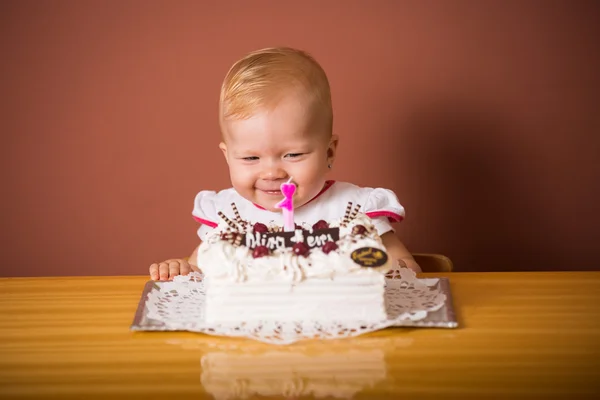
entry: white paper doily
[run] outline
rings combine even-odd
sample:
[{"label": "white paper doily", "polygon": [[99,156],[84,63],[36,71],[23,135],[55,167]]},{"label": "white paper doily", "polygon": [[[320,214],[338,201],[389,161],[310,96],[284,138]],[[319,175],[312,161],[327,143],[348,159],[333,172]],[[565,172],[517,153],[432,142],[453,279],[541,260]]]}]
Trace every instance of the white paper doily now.
[{"label": "white paper doily", "polygon": [[438,310],[445,304],[446,295],[437,288],[438,279],[417,279],[413,270],[403,269],[386,277],[385,300],[388,318],[377,322],[350,321],[330,321],[326,323],[310,321],[283,322],[267,321],[240,322],[235,324],[207,324],[204,319],[205,289],[201,274],[195,273],[185,276],[176,276],[172,282],[162,282],[159,289],[153,289],[146,300],[147,318],[161,322],[165,326],[160,330],[185,330],[220,336],[245,337],[269,343],[280,344],[287,344],[306,339],[335,339],[359,335],[396,325],[405,320],[418,321],[427,317],[428,313]]}]

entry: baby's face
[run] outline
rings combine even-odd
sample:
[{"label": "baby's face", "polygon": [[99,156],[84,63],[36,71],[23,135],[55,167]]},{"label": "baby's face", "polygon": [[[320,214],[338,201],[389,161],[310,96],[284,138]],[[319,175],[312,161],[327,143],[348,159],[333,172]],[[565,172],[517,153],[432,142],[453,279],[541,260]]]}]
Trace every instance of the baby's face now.
[{"label": "baby's face", "polygon": [[299,207],[305,204],[318,194],[324,185],[329,163],[333,161],[337,140],[322,128],[322,124],[313,123],[309,110],[305,102],[295,96],[290,96],[281,101],[275,109],[257,112],[250,119],[227,121],[223,124],[225,142],[220,144],[228,163],[232,185],[242,197],[271,211],[281,211],[274,205],[283,199],[279,186],[291,177],[297,188],[294,197],[294,206]]}]

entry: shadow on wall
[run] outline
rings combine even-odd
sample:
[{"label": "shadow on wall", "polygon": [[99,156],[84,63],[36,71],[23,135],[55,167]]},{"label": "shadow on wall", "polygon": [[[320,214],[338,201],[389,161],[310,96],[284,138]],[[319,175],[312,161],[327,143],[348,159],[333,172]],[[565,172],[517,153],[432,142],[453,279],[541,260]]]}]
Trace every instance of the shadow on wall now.
[{"label": "shadow on wall", "polygon": [[407,178],[410,183],[409,191],[414,195],[413,201],[419,204],[420,215],[414,216],[418,221],[414,228],[415,237],[426,238],[427,243],[419,243],[418,250],[444,253],[454,261],[456,271],[499,271],[556,269],[567,257],[560,251],[559,240],[552,233],[557,221],[550,219],[543,205],[543,197],[531,182],[537,174],[531,169],[538,164],[530,162],[535,155],[535,148],[509,120],[472,104],[453,103],[425,107],[411,116],[403,145],[410,155],[411,173]]}]

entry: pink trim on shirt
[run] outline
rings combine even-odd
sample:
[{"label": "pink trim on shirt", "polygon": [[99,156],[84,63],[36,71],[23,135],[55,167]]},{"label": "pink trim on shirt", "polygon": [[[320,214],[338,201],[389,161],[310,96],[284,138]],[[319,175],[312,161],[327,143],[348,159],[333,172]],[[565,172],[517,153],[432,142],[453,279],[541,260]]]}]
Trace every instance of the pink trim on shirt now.
[{"label": "pink trim on shirt", "polygon": [[196,221],[200,223],[208,226],[212,228],[214,228],[218,226],[218,224],[214,222],[207,220],[194,216],[193,217]]},{"label": "pink trim on shirt", "polygon": [[[327,180],[324,186],[318,194],[304,205],[308,204],[319,197],[320,196],[330,188],[331,188],[336,181],[334,180]],[[261,210],[265,210],[265,208],[255,203],[252,204]]]},{"label": "pink trim on shirt", "polygon": [[400,215],[393,212],[387,211],[375,211],[371,212],[367,212],[365,213],[368,217],[372,218],[379,217],[388,217],[389,222],[398,222],[402,221],[404,217]]}]

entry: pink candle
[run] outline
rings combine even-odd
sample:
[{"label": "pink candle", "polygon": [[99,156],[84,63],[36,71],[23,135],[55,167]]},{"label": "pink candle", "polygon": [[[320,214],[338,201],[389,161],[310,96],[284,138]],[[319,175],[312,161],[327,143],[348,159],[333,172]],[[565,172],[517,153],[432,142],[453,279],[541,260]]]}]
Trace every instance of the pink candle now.
[{"label": "pink candle", "polygon": [[284,221],[284,231],[291,232],[295,230],[294,215],[293,196],[297,186],[293,183],[291,183],[291,177],[287,182],[282,184],[280,188],[283,195],[284,195],[284,199],[280,202],[275,205],[275,207],[283,209],[282,210]]}]

